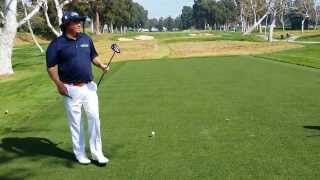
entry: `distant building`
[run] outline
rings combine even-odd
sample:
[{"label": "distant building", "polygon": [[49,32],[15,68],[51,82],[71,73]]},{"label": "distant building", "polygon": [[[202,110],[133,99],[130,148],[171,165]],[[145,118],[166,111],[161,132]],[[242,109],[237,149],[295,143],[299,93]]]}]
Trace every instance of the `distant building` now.
[{"label": "distant building", "polygon": [[32,5],[32,0],[21,0],[27,5],[25,6],[31,7]]},{"label": "distant building", "polygon": [[149,29],[143,28],[142,27],[141,32],[149,32]]},{"label": "distant building", "polygon": [[159,32],[159,29],[158,28],[152,27],[151,30],[151,32]]}]

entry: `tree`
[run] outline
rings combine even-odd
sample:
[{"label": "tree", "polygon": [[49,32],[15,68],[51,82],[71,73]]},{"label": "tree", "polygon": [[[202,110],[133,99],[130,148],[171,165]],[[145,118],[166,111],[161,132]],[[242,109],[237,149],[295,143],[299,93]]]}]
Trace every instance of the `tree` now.
[{"label": "tree", "polygon": [[164,20],[162,16],[161,19],[160,17],[156,26],[157,29],[159,29],[159,31],[163,31],[164,27]]},{"label": "tree", "polygon": [[110,31],[113,32],[114,27],[119,28],[120,28],[120,30],[126,29],[126,27],[131,27],[135,29],[139,29],[143,27],[144,27],[147,22],[148,18],[148,13],[142,6],[137,3],[135,3],[131,0],[116,0],[118,1],[110,0],[103,0],[103,17],[102,15],[103,22],[108,24],[110,28]]},{"label": "tree", "polygon": [[181,16],[179,16],[175,18],[174,23],[174,27],[178,29],[183,29],[182,26]]},{"label": "tree", "polygon": [[146,25],[149,30],[150,31],[151,31],[153,27],[157,27],[158,25],[158,19],[154,18],[151,18],[153,19],[149,19],[147,22],[147,25]]},{"label": "tree", "polygon": [[148,11],[145,10],[142,6],[137,3],[132,3],[129,10],[130,14],[129,23],[125,25],[136,28],[140,28],[144,27],[147,21],[148,17]]},{"label": "tree", "polygon": [[252,33],[253,30],[259,25],[270,15],[274,16],[276,14],[277,10],[276,4],[277,0],[265,0],[265,3],[263,4],[264,10],[264,15],[255,23],[249,28],[248,29],[244,34],[246,35]]},{"label": "tree", "polygon": [[2,11],[4,22],[2,30],[0,34],[0,75],[13,74],[12,63],[11,61],[13,45],[16,35],[18,27],[20,27],[24,24],[30,19],[37,13],[38,13],[41,7],[45,1],[44,0],[40,0],[36,2],[34,2],[33,9],[32,11],[19,21],[17,21],[17,5],[18,1],[16,0],[6,0],[2,2]]},{"label": "tree", "polygon": [[193,11],[192,7],[186,6],[184,6],[182,10],[181,19],[181,28],[185,30],[186,29],[190,29],[192,27],[193,23]]},{"label": "tree", "polygon": [[164,25],[167,29],[169,31],[173,31],[174,27],[174,19],[170,16],[165,19],[164,20]]},{"label": "tree", "polygon": [[306,21],[307,21],[311,19],[315,19],[316,13],[314,10],[314,0],[296,0],[295,3],[296,7],[301,14],[302,16],[301,27],[301,31],[303,34],[305,27]]},{"label": "tree", "polygon": [[195,0],[193,7],[193,16],[195,27],[198,29],[205,29],[207,25],[208,17],[209,2],[213,1],[211,0]]}]

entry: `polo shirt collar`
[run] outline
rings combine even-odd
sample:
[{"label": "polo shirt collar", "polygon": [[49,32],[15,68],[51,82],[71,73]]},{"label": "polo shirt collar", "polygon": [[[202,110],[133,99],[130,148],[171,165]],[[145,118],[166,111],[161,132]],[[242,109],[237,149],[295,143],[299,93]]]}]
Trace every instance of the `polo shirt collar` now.
[{"label": "polo shirt collar", "polygon": [[83,36],[82,35],[81,33],[77,33],[76,38],[76,39],[69,38],[64,32],[62,36],[66,39],[69,40],[73,40],[74,41],[79,39]]}]

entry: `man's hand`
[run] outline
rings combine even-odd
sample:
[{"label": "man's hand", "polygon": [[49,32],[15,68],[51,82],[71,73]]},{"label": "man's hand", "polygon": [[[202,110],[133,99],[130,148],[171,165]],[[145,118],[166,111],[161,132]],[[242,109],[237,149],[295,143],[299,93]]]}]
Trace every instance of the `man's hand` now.
[{"label": "man's hand", "polygon": [[92,61],[95,66],[101,69],[101,70],[105,72],[109,72],[110,71],[110,67],[108,67],[108,65],[103,64],[99,57],[97,57],[99,56],[95,57]]},{"label": "man's hand", "polygon": [[57,84],[57,89],[60,95],[64,96],[68,96],[69,97],[67,88],[65,86],[62,82]]},{"label": "man's hand", "polygon": [[60,81],[58,73],[57,66],[53,66],[53,67],[48,68],[48,72],[50,77],[56,85],[57,87],[58,92],[63,96],[71,97],[68,95],[68,91],[63,82]]},{"label": "man's hand", "polygon": [[106,65],[101,63],[100,66],[100,67],[103,71],[108,72],[110,71],[110,67]]}]

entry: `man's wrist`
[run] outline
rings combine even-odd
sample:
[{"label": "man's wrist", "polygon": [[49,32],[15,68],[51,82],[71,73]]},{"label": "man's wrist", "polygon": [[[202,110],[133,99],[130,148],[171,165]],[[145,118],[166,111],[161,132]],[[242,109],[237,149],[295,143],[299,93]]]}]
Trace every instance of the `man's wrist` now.
[{"label": "man's wrist", "polygon": [[58,87],[64,84],[62,81],[58,80],[59,81],[55,81],[56,86]]}]

